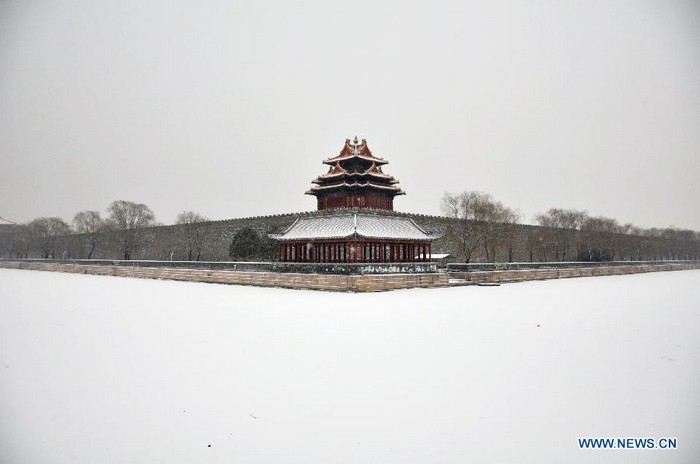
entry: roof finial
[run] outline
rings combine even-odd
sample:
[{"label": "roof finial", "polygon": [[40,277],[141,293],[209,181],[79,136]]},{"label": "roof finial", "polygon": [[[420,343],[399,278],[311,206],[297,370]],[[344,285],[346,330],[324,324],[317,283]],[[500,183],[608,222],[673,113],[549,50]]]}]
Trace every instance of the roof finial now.
[{"label": "roof finial", "polygon": [[358,138],[356,135],[354,138],[354,141],[353,141],[356,146],[358,143]]}]

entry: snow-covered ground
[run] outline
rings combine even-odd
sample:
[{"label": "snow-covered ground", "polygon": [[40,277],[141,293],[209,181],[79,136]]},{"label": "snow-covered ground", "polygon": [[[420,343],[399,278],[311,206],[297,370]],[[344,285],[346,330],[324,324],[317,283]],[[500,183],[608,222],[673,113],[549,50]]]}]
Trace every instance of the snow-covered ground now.
[{"label": "snow-covered ground", "polygon": [[[466,463],[688,463],[700,460],[700,270],[520,283],[501,286],[406,290],[376,294],[345,294],[8,270],[0,270],[0,463]],[[677,437],[676,450],[579,450],[578,437]]]}]

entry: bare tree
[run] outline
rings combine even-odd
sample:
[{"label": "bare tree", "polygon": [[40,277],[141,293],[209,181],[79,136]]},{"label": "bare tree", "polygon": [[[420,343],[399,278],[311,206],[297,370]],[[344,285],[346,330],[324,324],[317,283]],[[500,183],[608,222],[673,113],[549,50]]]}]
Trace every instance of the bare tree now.
[{"label": "bare tree", "polygon": [[619,225],[615,219],[600,216],[600,217],[588,217],[582,227],[582,231],[587,245],[585,252],[580,255],[579,259],[585,261],[609,261],[613,260],[617,252],[616,247],[617,243],[616,236],[619,230]]},{"label": "bare tree", "polygon": [[456,243],[458,255],[463,259],[465,263],[469,263],[474,251],[481,243],[482,234],[480,232],[481,228],[477,221],[480,221],[478,204],[481,200],[481,193],[477,192],[464,192],[460,194],[452,194],[447,192],[443,195],[441,208],[444,215],[455,220],[447,227],[445,235],[447,240]]},{"label": "bare tree", "polygon": [[546,241],[555,252],[555,259],[565,261],[572,258],[571,248],[576,247],[576,255],[578,255],[580,244],[577,239],[579,231],[586,220],[588,216],[586,211],[569,210],[556,208],[550,208],[546,213],[537,215],[536,220],[540,226],[546,229],[542,231],[543,241]]},{"label": "bare tree", "polygon": [[[518,212],[507,207],[505,207],[501,210],[499,220],[500,224],[497,233],[497,242],[505,247],[508,253],[508,262],[513,262],[513,249],[515,245],[517,237],[517,223],[520,218],[520,214]],[[495,253],[494,251],[493,256],[495,262]]]},{"label": "bare tree", "polygon": [[39,250],[41,256],[45,259],[49,258],[54,259],[59,238],[64,236],[70,232],[70,226],[60,218],[56,217],[42,217],[31,221],[27,226],[30,239]]},{"label": "bare tree", "polygon": [[[514,226],[519,218],[519,214],[515,211],[503,205],[501,202],[488,198],[488,201],[483,204],[484,212],[483,211],[484,219],[482,230],[482,239],[486,257],[486,261],[495,262],[498,246],[508,247],[509,232],[514,234]],[[509,259],[512,259],[512,246],[514,237],[510,239]]]},{"label": "bare tree", "polygon": [[505,235],[507,230],[503,223],[514,223],[518,217],[516,212],[496,201],[488,194],[474,191],[457,194],[445,193],[442,200],[442,210],[444,214],[454,220],[446,231],[447,239],[457,245],[459,255],[468,263],[471,259],[474,252],[479,246],[483,246],[487,261],[495,260],[495,247]]},{"label": "bare tree", "polygon": [[28,225],[24,224],[18,224],[13,227],[11,239],[11,257],[28,259],[31,244],[31,237],[29,231]]},{"label": "bare tree", "polygon": [[73,222],[73,226],[76,231],[81,234],[85,234],[89,249],[87,259],[91,259],[93,253],[97,244],[99,232],[103,229],[104,223],[98,211],[81,211],[74,216]]},{"label": "bare tree", "polygon": [[127,201],[119,200],[111,203],[107,210],[108,216],[107,224],[117,232],[120,238],[120,249],[124,259],[129,260],[133,251],[138,245],[142,229],[152,226],[154,223],[154,213],[145,205]]},{"label": "bare tree", "polygon": [[189,261],[192,261],[194,255],[197,261],[199,261],[202,253],[203,248],[208,239],[207,229],[202,223],[208,221],[208,219],[193,211],[185,211],[178,215],[175,223],[180,225],[178,232],[179,239],[185,247],[187,251]]}]

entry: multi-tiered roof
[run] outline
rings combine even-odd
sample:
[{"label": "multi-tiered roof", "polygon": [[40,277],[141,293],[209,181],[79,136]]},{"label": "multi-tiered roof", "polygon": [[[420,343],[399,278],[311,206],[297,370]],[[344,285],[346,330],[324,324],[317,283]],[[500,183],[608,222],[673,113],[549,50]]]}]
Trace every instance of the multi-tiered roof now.
[{"label": "multi-tiered roof", "polygon": [[284,233],[269,235],[278,241],[278,261],[336,263],[429,261],[430,257],[431,242],[439,237],[420,228],[412,219],[393,213],[393,197],[404,194],[395,178],[382,172],[382,167],[387,161],[372,154],[364,139],[359,143],[356,136],[353,141],[347,140],[339,155],[322,161],[329,166],[329,171],[313,181],[315,185],[306,193],[317,197],[319,210],[333,210],[299,218]]},{"label": "multi-tiered roof", "polygon": [[393,197],[406,194],[398,185],[398,180],[382,171],[382,166],[389,163],[382,158],[374,156],[368,147],[365,138],[359,143],[356,136],[353,141],[346,139],[344,147],[337,156],[323,160],[323,163],[329,165],[328,173],[319,176],[311,182],[315,185],[305,193],[316,196],[318,201],[318,209],[357,207],[393,210]]}]

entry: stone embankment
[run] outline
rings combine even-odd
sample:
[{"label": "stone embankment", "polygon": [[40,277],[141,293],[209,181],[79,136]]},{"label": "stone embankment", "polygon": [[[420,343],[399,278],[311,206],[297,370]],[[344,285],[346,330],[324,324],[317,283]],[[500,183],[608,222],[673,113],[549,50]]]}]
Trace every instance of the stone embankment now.
[{"label": "stone embankment", "polygon": [[186,281],[300,289],[307,289],[349,292],[368,292],[423,287],[439,287],[448,285],[448,275],[443,273],[371,274],[367,275],[298,273],[284,272],[263,272],[176,268],[164,267],[126,266],[98,264],[57,263],[33,261],[9,261],[0,261],[0,268],[36,270],[112,276],[160,279]]},{"label": "stone embankment", "polygon": [[627,265],[618,263],[614,265],[597,265],[593,267],[568,267],[519,269],[454,271],[449,273],[451,284],[500,283],[579,277],[587,277],[632,274],[651,272],[700,269],[700,261],[671,263],[667,262],[656,264],[645,263],[641,264],[631,264]]},{"label": "stone embankment", "polygon": [[594,267],[511,269],[501,270],[473,270],[458,272],[424,272],[392,274],[378,273],[361,275],[288,272],[250,271],[177,267],[167,267],[166,263],[161,262],[159,267],[145,265],[92,264],[63,262],[2,260],[0,268],[36,270],[110,276],[145,278],[242,285],[351,292],[369,292],[413,288],[423,288],[444,287],[452,285],[470,285],[482,283],[500,283],[565,278],[633,274],[647,272],[700,269],[700,261],[691,261],[672,263],[666,262],[655,264],[620,264]]}]

